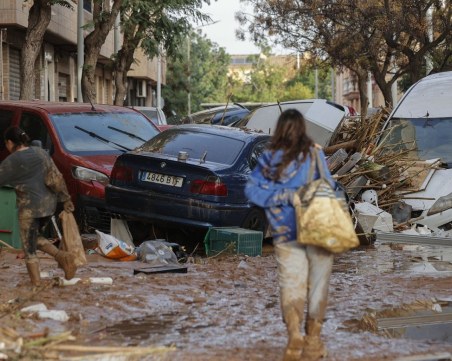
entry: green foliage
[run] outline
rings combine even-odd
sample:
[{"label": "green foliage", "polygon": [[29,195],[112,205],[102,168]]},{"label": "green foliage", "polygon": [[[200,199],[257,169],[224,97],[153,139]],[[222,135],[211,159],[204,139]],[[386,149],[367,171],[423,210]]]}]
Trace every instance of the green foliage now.
[{"label": "green foliage", "polygon": [[200,104],[204,102],[226,102],[227,98],[227,74],[230,57],[226,54],[225,50],[205,37],[193,31],[168,59],[167,74],[167,83],[163,90],[163,96],[165,99],[165,111],[170,113],[174,112],[180,115],[185,115],[188,111],[188,104],[189,92],[191,99],[191,113],[200,110]]},{"label": "green foliage", "polygon": [[[229,92],[232,93],[232,101],[237,102],[254,102],[258,103],[294,100],[314,98],[315,84],[315,74],[314,69],[303,65],[299,70],[295,71],[291,65],[279,65],[269,56],[266,60],[258,56],[253,57],[254,63],[245,76],[240,76],[238,72],[229,76]],[[327,99],[331,98],[331,77],[328,69],[319,69],[318,76],[318,97]]]},{"label": "green foliage", "polygon": [[162,46],[168,55],[173,55],[182,40],[190,30],[192,22],[205,22],[210,21],[210,18],[199,10],[205,0],[157,0],[153,1],[145,0],[123,0],[121,10],[121,26],[123,31],[128,39],[137,38],[141,41],[140,45],[148,56],[151,58],[155,56],[159,53],[159,47]]}]

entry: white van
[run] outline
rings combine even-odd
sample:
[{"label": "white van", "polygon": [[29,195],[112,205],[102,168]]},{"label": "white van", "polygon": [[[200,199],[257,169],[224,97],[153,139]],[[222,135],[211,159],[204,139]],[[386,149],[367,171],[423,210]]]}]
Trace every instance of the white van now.
[{"label": "white van", "polygon": [[305,100],[296,100],[270,104],[259,107],[240,121],[234,124],[234,127],[243,127],[251,130],[260,131],[269,134],[273,134],[278,118],[282,111],[289,109],[296,109],[302,113],[306,121],[307,134],[317,143],[323,146],[327,146],[337,127],[346,114],[345,107],[323,99],[307,99]]},{"label": "white van", "polygon": [[440,160],[442,168],[438,170],[433,170],[423,183],[421,191],[407,195],[406,203],[412,206],[414,211],[422,211],[421,215],[423,218],[416,223],[426,224],[429,228],[435,228],[452,221],[452,71],[427,76],[411,86],[390,114],[384,127],[386,131],[380,139],[380,145],[397,152],[402,151],[407,151],[411,158],[427,161]]}]

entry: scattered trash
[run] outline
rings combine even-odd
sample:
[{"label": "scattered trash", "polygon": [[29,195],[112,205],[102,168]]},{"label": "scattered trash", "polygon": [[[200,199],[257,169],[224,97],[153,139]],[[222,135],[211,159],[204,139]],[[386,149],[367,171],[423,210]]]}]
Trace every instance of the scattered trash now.
[{"label": "scattered trash", "polygon": [[178,261],[177,257],[170,246],[168,246],[165,240],[158,239],[154,240],[144,241],[137,249],[137,254],[140,261],[148,263],[155,266],[166,265],[178,265]]},{"label": "scattered trash", "polygon": [[38,312],[38,317],[42,319],[51,319],[56,321],[67,322],[69,319],[69,317],[65,311],[61,310],[44,310]]},{"label": "scattered trash", "polygon": [[132,247],[135,247],[131,233],[126,220],[122,219],[115,218],[111,218],[110,234],[114,237],[123,241]]},{"label": "scattered trash", "polygon": [[168,273],[187,273],[189,269],[185,266],[179,265],[160,265],[162,266],[143,267],[134,269],[134,275],[141,273],[149,274]]},{"label": "scattered trash", "polygon": [[62,277],[60,277],[59,276],[58,281],[59,286],[71,286],[77,284],[80,280],[81,282],[81,278],[73,278],[70,280],[68,280]]},{"label": "scattered trash", "polygon": [[110,277],[91,277],[85,280],[83,280],[80,278],[73,278],[70,280],[60,277],[59,279],[58,277],[58,282],[59,286],[71,286],[76,284],[80,282],[84,283],[99,284],[104,284],[109,285],[113,284],[113,279]]},{"label": "scattered trash", "polygon": [[130,245],[125,242],[103,232],[96,230],[96,233],[98,237],[98,243],[99,245],[97,249],[100,254],[106,257],[111,259],[115,259],[123,261],[132,261],[137,259],[137,255],[135,249],[135,247]]},{"label": "scattered trash", "polygon": [[247,263],[246,261],[242,260],[239,263],[238,268],[245,269],[249,269],[250,267]]},{"label": "scattered trash", "polygon": [[53,271],[41,271],[40,274],[41,279],[52,278],[54,277],[54,275]]},{"label": "scattered trash", "polygon": [[113,283],[113,279],[110,277],[90,277],[89,280],[90,283],[95,284],[101,284],[112,285]]},{"label": "scattered trash", "polygon": [[375,230],[383,232],[393,232],[393,220],[391,214],[368,202],[362,202],[354,204],[355,210],[355,214],[357,218],[365,233],[371,233]]},{"label": "scattered trash", "polygon": [[20,310],[20,312],[27,313],[33,313],[41,311],[47,311],[47,309],[46,305],[42,303],[38,303],[30,306],[25,307]]}]

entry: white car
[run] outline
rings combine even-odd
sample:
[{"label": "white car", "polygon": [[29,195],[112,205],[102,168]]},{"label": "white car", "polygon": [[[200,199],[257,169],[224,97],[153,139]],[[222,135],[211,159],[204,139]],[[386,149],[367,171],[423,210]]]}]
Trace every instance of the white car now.
[{"label": "white car", "polygon": [[131,108],[135,109],[142,113],[151,120],[155,125],[159,127],[162,126],[166,126],[167,124],[166,116],[160,108],[143,106],[132,106]]},{"label": "white car", "polygon": [[299,100],[289,101],[261,106],[240,121],[234,124],[235,127],[241,127],[257,131],[261,131],[268,134],[273,134],[278,118],[282,111],[289,109],[296,109],[302,113],[306,121],[307,132],[314,141],[322,146],[327,146],[336,129],[346,114],[345,108],[341,105],[322,99],[307,99],[305,100]]},{"label": "white car", "polygon": [[451,92],[452,86],[452,71],[426,76],[413,85],[395,107],[384,126],[387,132],[383,134],[380,140],[382,146],[395,152],[409,151],[410,158],[431,163],[439,161],[441,166],[431,170],[425,178],[418,192],[408,194],[404,201],[411,206],[414,211],[421,211],[421,218],[417,223],[427,225],[431,230],[452,221],[452,100]]}]

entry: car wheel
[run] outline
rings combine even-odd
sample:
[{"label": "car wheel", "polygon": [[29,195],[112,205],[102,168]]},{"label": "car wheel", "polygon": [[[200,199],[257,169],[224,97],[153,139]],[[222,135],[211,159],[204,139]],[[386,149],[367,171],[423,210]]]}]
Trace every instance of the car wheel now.
[{"label": "car wheel", "polygon": [[249,213],[243,222],[241,227],[247,229],[249,229],[263,232],[264,236],[265,236],[267,231],[268,225],[266,217],[264,211],[256,208],[253,208]]}]

